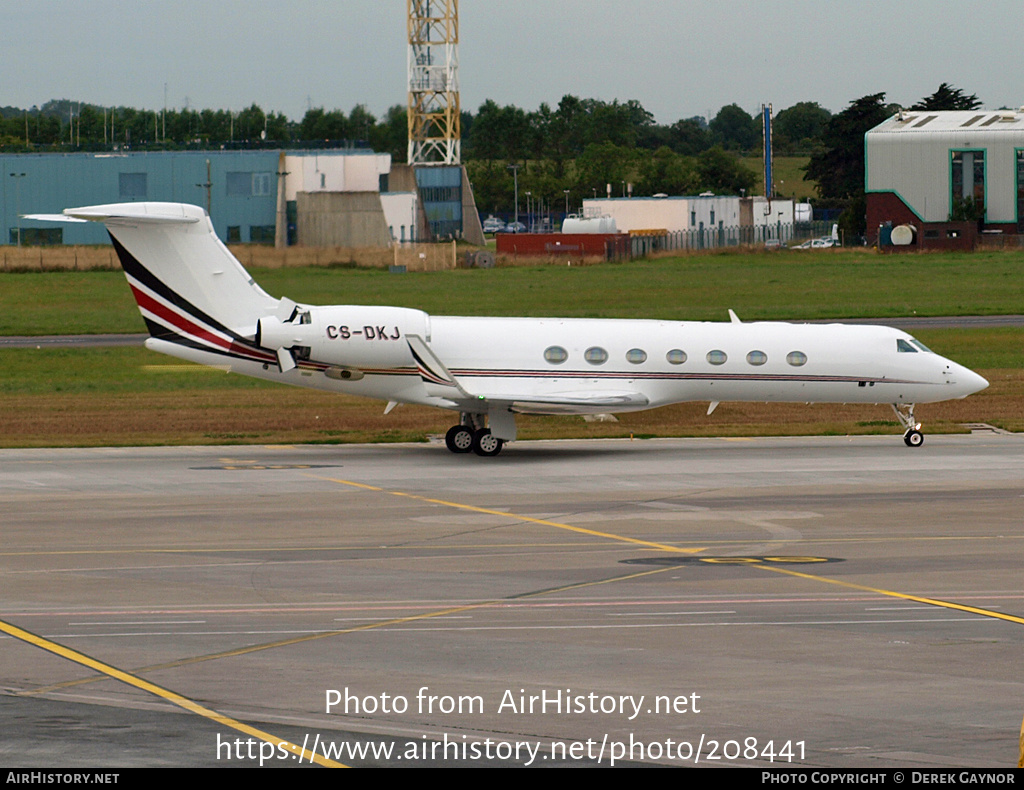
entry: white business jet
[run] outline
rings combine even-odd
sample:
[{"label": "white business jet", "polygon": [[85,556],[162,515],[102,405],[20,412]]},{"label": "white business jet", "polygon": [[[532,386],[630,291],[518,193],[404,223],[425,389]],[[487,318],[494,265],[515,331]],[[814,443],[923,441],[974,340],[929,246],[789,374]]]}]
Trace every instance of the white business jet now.
[{"label": "white business jet", "polygon": [[66,209],[62,215],[33,215],[36,219],[101,222],[106,226],[148,329],[147,348],[183,359],[273,381],[387,400],[387,412],[400,403],[434,406],[460,413],[460,421],[447,432],[446,443],[451,452],[493,456],[516,437],[515,414],[583,414],[637,411],[686,401],[710,401],[709,414],[722,401],[890,404],[903,427],[906,445],[916,447],[924,442],[913,404],[963,398],[988,386],[986,379],[930,350],[905,332],[882,326],[742,322],[730,310],[730,322],[713,323],[659,320],[443,317],[412,309],[386,306],[306,305],[266,294],[218,238],[204,209],[182,204],[143,202]]}]

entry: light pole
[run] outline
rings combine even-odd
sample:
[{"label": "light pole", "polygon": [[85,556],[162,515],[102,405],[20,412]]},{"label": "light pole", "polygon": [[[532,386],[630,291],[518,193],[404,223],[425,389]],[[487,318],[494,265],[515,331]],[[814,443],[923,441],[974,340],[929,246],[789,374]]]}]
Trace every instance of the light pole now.
[{"label": "light pole", "polygon": [[514,217],[514,221],[518,226],[518,180],[517,176],[520,165],[518,164],[508,164],[507,169],[512,170],[514,178],[514,200],[515,206]]},{"label": "light pole", "polygon": [[531,218],[533,213],[533,209],[531,201],[532,195],[532,191],[526,191],[525,193],[527,201],[527,232],[532,234],[533,230]]},{"label": "light pole", "polygon": [[569,210],[569,201],[570,189],[564,189],[563,192],[565,196],[565,215],[568,216]]},{"label": "light pole", "polygon": [[16,191],[16,207],[17,247],[21,247],[20,209],[20,180],[26,176],[26,173],[12,173],[8,174],[15,179]]}]

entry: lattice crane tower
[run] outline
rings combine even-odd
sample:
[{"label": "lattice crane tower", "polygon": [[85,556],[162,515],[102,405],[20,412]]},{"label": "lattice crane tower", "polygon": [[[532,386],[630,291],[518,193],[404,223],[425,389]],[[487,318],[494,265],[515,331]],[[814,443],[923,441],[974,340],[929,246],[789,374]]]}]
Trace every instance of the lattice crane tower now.
[{"label": "lattice crane tower", "polygon": [[458,75],[458,0],[407,0],[408,22],[408,163],[412,165],[435,164],[460,165],[461,132]]}]

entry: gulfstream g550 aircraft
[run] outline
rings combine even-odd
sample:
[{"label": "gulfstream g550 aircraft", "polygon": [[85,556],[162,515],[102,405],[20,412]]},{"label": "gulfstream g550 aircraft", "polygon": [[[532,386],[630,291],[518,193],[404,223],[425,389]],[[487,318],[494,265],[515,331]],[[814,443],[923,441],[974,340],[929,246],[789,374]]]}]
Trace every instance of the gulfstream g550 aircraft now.
[{"label": "gulfstream g550 aircraft", "polygon": [[439,317],[414,309],[387,306],[307,305],[267,295],[216,236],[207,213],[197,206],[165,203],[131,203],[67,209],[62,215],[32,218],[105,223],[150,334],[146,347],[200,364],[227,366],[234,372],[295,385],[388,400],[388,411],[399,403],[422,404],[457,411],[461,418],[446,434],[450,451],[494,455],[516,437],[515,414],[578,414],[637,411],[685,401],[710,401],[709,414],[721,401],[747,401],[890,404],[904,427],[906,445],[919,446],[923,441],[913,404],[963,398],[986,387],[988,382],[973,372],[934,353],[905,332],[881,326],[815,325],[768,322],[743,323],[730,311],[731,322],[714,323],[659,320]]}]

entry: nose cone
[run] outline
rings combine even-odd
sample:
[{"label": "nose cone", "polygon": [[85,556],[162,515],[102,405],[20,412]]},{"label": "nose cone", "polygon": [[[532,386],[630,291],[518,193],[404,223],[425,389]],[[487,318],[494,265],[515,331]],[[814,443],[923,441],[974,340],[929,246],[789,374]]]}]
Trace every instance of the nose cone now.
[{"label": "nose cone", "polygon": [[950,370],[951,375],[949,380],[956,394],[952,397],[963,398],[980,391],[988,387],[989,383],[986,379],[974,372],[964,367],[954,363],[950,363]]}]

